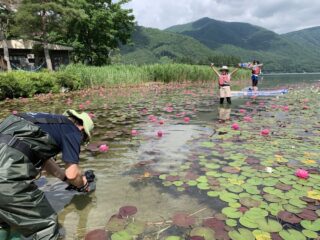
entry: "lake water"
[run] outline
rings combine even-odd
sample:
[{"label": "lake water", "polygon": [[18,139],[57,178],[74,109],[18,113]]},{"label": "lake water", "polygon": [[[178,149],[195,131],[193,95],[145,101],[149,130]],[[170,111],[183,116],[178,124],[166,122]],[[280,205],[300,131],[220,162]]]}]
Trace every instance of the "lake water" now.
[{"label": "lake water", "polygon": [[[221,193],[234,186],[243,190],[238,183],[256,177],[248,165],[239,164],[239,158],[243,158],[247,153],[258,162],[268,158],[264,152],[259,153],[243,152],[240,146],[245,142],[247,137],[255,131],[259,133],[262,128],[274,123],[266,106],[278,97],[263,97],[257,99],[245,98],[234,98],[231,106],[219,106],[215,86],[206,83],[198,86],[185,84],[173,84],[169,85],[153,85],[132,89],[123,89],[84,91],[79,94],[56,96],[43,96],[35,100],[23,100],[4,103],[2,114],[4,116],[14,110],[21,111],[42,111],[61,112],[66,108],[81,108],[94,113],[96,126],[92,143],[81,152],[81,165],[83,169],[93,169],[97,177],[97,190],[89,195],[78,195],[64,190],[66,184],[49,177],[42,177],[38,182],[59,214],[59,220],[65,239],[83,239],[86,233],[95,229],[105,229],[110,217],[117,213],[122,206],[135,206],[138,210],[134,217],[153,226],[152,230],[143,233],[136,239],[163,239],[171,235],[185,236],[189,230],[172,227],[158,234],[150,233],[152,231],[156,233],[167,225],[156,227],[153,223],[171,220],[173,215],[178,212],[194,213],[199,221],[213,216],[218,219],[222,210],[229,205],[234,206],[233,201],[221,201],[221,197],[208,197],[207,181],[210,189]],[[259,83],[259,89],[267,89],[288,88],[292,91],[318,83],[320,74],[309,74],[293,75],[265,75]],[[243,123],[246,129],[239,135],[228,135],[233,123],[237,122],[241,125],[244,111],[261,123],[252,127]],[[107,144],[110,151],[102,153],[97,149],[100,144]],[[276,116],[279,122],[289,117],[280,111]],[[248,170],[246,178],[237,172],[241,167]],[[198,187],[187,186],[186,181],[197,181]],[[199,187],[202,180],[197,178],[209,173],[204,184]],[[264,171],[263,167],[270,166],[264,163],[256,167],[256,171]],[[237,227],[225,226],[226,231],[231,231],[240,226],[236,223]],[[130,135],[133,128],[139,132],[137,136]],[[225,134],[231,138],[222,142],[221,137]],[[272,138],[285,139],[280,133]],[[162,138],[157,135],[158,131],[164,132]],[[284,166],[280,165],[278,171],[285,171]],[[314,129],[309,132],[312,136],[316,133]],[[300,147],[298,143],[292,141],[292,145],[297,144],[296,148]],[[221,174],[221,168],[225,170],[225,175]],[[219,187],[214,181],[220,180]],[[225,184],[220,179],[227,179]],[[301,135],[309,140],[309,136]],[[312,114],[309,119],[315,119]],[[269,138],[267,144],[272,142]],[[263,172],[260,177],[265,177]],[[259,199],[256,194],[254,199]]]}]

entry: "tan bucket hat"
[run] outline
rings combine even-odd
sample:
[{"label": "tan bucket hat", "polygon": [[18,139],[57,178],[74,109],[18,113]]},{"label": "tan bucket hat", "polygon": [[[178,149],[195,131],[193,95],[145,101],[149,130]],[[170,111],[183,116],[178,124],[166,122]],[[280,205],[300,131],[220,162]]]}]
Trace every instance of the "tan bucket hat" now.
[{"label": "tan bucket hat", "polygon": [[90,133],[93,129],[94,128],[94,124],[89,114],[85,112],[79,113],[76,111],[72,109],[69,109],[65,111],[63,115],[68,116],[72,116],[82,121],[84,129],[85,132],[89,139],[91,138],[91,133]]},{"label": "tan bucket hat", "polygon": [[229,68],[226,66],[222,66],[220,69],[220,71],[229,71]]}]

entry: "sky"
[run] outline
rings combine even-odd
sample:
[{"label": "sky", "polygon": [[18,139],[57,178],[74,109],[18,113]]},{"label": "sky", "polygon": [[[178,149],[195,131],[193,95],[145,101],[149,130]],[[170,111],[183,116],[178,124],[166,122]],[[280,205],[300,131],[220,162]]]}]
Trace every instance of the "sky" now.
[{"label": "sky", "polygon": [[204,17],[208,17],[217,20],[232,22],[243,22],[248,23],[262,27],[280,34],[303,29],[311,27],[320,26],[320,0],[133,0],[125,6],[132,9],[139,26],[151,27],[160,29],[164,29],[174,25],[192,22]]}]

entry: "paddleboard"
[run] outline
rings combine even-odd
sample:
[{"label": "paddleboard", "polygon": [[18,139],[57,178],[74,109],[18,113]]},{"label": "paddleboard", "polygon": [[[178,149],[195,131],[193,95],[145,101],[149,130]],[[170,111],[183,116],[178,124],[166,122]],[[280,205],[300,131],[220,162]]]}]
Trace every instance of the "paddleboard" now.
[{"label": "paddleboard", "polygon": [[254,91],[250,90],[242,91],[232,91],[231,94],[233,97],[240,96],[271,96],[282,95],[288,93],[288,89],[279,89],[277,90],[264,90]]}]

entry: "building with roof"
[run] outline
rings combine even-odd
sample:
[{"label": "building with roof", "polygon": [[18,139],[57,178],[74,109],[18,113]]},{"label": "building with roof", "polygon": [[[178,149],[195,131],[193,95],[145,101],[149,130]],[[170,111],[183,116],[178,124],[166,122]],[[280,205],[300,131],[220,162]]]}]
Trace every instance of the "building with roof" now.
[{"label": "building with roof", "polygon": [[[41,43],[36,41],[18,39],[20,40],[7,40],[7,44],[9,52],[9,57],[12,69],[21,69],[25,70],[34,71],[46,67],[46,63],[43,49]],[[48,44],[49,52],[53,67],[54,70],[56,70],[62,65],[67,65],[70,61],[69,57],[70,53],[74,48],[66,46],[55,44]],[[3,41],[0,41],[0,70],[5,71],[7,70],[7,64],[5,60],[4,61]]]}]

